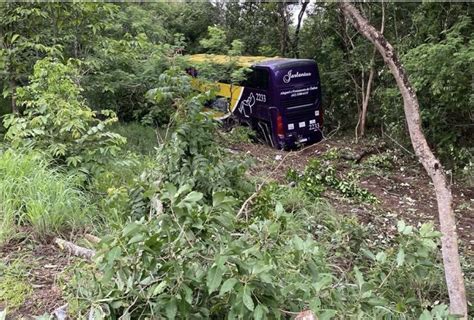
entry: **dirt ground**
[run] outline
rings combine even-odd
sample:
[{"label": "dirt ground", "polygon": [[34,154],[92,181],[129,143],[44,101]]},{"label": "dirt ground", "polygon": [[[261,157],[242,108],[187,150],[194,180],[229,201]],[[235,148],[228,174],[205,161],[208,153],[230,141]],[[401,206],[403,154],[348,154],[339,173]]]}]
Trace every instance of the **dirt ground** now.
[{"label": "dirt ground", "polygon": [[[238,153],[251,155],[257,161],[251,170],[251,174],[280,181],[284,181],[286,173],[290,168],[303,171],[309,160],[320,157],[330,150],[340,150],[342,154],[362,154],[368,150],[367,155],[357,162],[339,157],[331,161],[341,175],[346,174],[352,167],[355,171],[363,173],[359,184],[375,195],[380,202],[376,208],[370,205],[357,203],[343,198],[329,191],[325,196],[340,213],[355,214],[362,223],[382,223],[395,229],[396,221],[402,219],[415,226],[422,223],[432,221],[437,225],[438,221],[437,203],[432,183],[422,167],[415,159],[408,155],[400,155],[398,160],[391,169],[378,173],[363,167],[364,161],[372,155],[380,154],[390,149],[386,146],[378,147],[362,143],[355,145],[350,139],[338,138],[327,140],[300,150],[287,152],[273,149],[265,145],[259,144],[244,144],[234,145],[231,149]],[[474,189],[464,186],[453,181],[452,188],[461,252],[470,259],[474,258]],[[384,215],[379,215],[382,210]]]},{"label": "dirt ground", "polygon": [[[377,205],[359,203],[343,197],[336,192],[329,190],[324,195],[340,213],[355,215],[361,223],[376,225],[382,233],[388,235],[395,232],[397,220],[403,219],[414,225],[429,221],[437,222],[437,208],[433,189],[429,179],[415,159],[405,156],[389,170],[368,170],[363,164],[371,154],[378,154],[388,151],[388,147],[371,146],[369,154],[358,161],[350,160],[339,157],[331,161],[341,175],[351,170],[362,172],[359,184],[374,194],[380,200]],[[8,315],[7,319],[32,319],[31,315],[49,314],[65,303],[59,280],[65,269],[78,260],[59,250],[54,244],[40,244],[31,241],[26,243],[9,244],[0,248],[0,262],[6,264],[21,256],[29,265],[27,277],[33,291],[19,308]],[[309,160],[320,157],[331,150],[362,154],[369,147],[363,143],[355,145],[351,140],[336,138],[300,150],[287,152],[273,149],[261,144],[243,143],[229,147],[234,153],[255,159],[249,174],[267,180],[274,179],[284,183],[286,174],[289,168],[303,171]],[[474,256],[474,189],[453,182],[453,191],[461,251],[466,259],[472,260]],[[0,301],[0,310],[4,309]]]},{"label": "dirt ground", "polygon": [[[12,311],[8,311],[7,319],[32,319],[31,315],[38,316],[48,313],[49,314],[59,307],[65,304],[59,282],[64,270],[73,263],[77,259],[61,251],[52,244],[41,244],[34,242],[27,241],[13,244],[9,244],[0,248],[0,261],[5,264],[21,259],[25,264],[23,270],[15,270],[18,272],[25,272],[24,277],[27,282],[32,288],[31,294],[27,295],[23,304],[17,309]],[[4,309],[0,300],[0,310]]]}]

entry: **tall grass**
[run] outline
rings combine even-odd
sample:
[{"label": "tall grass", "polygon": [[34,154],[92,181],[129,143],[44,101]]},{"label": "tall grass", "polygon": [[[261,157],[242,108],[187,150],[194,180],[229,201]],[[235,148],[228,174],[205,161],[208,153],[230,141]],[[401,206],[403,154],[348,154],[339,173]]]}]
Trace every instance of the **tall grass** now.
[{"label": "tall grass", "polygon": [[40,240],[44,240],[51,236],[58,235],[83,227],[92,212],[92,208],[87,198],[79,188],[79,180],[73,175],[63,173],[48,167],[48,162],[38,154],[30,152],[24,153],[9,150],[0,154],[0,244],[12,239],[21,226],[26,226],[32,233],[34,237]]}]

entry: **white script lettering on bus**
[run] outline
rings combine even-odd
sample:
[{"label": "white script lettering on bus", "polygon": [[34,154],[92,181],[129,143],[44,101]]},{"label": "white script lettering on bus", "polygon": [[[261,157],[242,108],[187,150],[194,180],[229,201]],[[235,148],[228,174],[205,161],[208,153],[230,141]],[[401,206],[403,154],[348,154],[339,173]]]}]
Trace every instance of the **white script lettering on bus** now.
[{"label": "white script lettering on bus", "polygon": [[312,75],[311,74],[310,72],[306,72],[298,73],[300,72],[293,73],[293,69],[289,70],[287,74],[283,76],[283,82],[286,83],[290,83],[291,79],[296,78],[304,77],[308,77]]}]

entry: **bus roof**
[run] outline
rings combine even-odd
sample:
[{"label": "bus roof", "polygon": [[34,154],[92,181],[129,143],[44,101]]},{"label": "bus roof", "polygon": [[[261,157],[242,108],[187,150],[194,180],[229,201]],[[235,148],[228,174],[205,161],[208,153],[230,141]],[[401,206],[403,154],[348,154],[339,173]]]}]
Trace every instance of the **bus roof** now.
[{"label": "bus roof", "polygon": [[279,60],[287,60],[280,57],[251,56],[230,56],[226,55],[204,54],[196,54],[187,56],[188,61],[196,63],[203,63],[207,62],[215,64],[226,64],[230,62],[230,59],[234,60],[238,66],[243,67],[250,67],[254,65],[264,61]]},{"label": "bus roof", "polygon": [[233,59],[239,67],[247,67],[256,66],[267,67],[271,69],[278,69],[282,68],[302,66],[310,64],[315,64],[315,60],[305,59],[298,59],[284,58],[276,56],[275,57],[255,56],[230,56],[226,55],[204,54],[197,54],[185,56],[188,61],[199,64],[200,63],[206,63],[219,64],[223,65],[228,63]]}]

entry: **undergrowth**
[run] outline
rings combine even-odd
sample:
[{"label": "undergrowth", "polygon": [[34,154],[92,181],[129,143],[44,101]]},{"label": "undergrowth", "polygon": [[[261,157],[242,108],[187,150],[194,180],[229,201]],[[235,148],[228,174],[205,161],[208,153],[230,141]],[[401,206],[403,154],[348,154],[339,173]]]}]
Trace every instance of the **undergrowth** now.
[{"label": "undergrowth", "polygon": [[318,159],[314,159],[310,160],[304,172],[300,175],[295,169],[290,169],[287,174],[288,181],[296,182],[297,186],[313,197],[320,197],[327,187],[333,188],[346,197],[353,198],[362,202],[376,203],[378,201],[376,197],[367,190],[359,186],[357,177],[348,173],[345,177],[338,177],[336,168],[327,161],[322,161]]},{"label": "undergrowth", "polygon": [[111,131],[112,131],[127,139],[127,143],[121,147],[123,150],[146,156],[150,156],[154,155],[159,144],[159,140],[163,135],[163,130],[153,128],[149,126],[145,126],[139,123],[135,122],[131,122],[129,123],[116,123],[111,127]]},{"label": "undergrowth", "polygon": [[[268,184],[258,193],[245,217],[236,216],[242,203],[252,192],[243,164],[226,153],[216,142],[214,134],[215,126],[201,111],[205,96],[180,96],[175,101],[179,103],[175,129],[169,141],[158,148],[158,166],[147,175],[148,184],[141,194],[144,205],[123,228],[103,237],[92,270],[76,268],[67,297],[80,314],[99,318],[168,318],[281,319],[305,309],[311,309],[319,319],[340,318],[394,318],[407,319],[420,316],[444,318],[447,314],[446,306],[437,302],[447,300],[438,293],[443,291],[437,245],[439,235],[431,225],[423,225],[418,229],[399,222],[397,235],[385,245],[374,245],[375,230],[360,225],[355,218],[340,215],[326,202],[316,197],[320,193],[319,189]],[[370,195],[350,184],[345,192],[344,181],[335,177],[334,170],[313,162],[304,174],[315,178],[318,183],[335,188],[351,197],[370,199]]]},{"label": "undergrowth", "polygon": [[38,153],[9,150],[0,154],[0,243],[3,243],[16,236],[23,226],[27,228],[35,238],[45,241],[48,237],[80,229],[88,223],[94,211],[86,195],[80,190],[81,184],[77,176],[60,172],[49,167],[49,163]]},{"label": "undergrowth", "polygon": [[21,258],[5,263],[0,261],[0,302],[6,310],[14,310],[22,305],[32,292],[31,284],[28,281],[28,266]]}]

